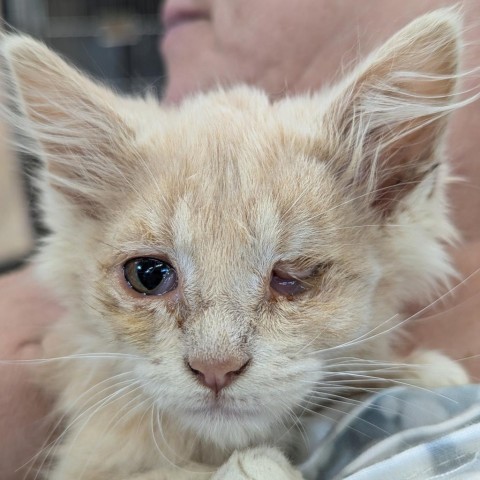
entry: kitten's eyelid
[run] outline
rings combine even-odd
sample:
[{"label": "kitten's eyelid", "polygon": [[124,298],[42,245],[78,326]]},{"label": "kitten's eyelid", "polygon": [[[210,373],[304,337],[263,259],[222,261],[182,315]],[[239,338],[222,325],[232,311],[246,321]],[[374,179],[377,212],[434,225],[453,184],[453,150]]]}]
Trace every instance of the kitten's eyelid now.
[{"label": "kitten's eyelid", "polygon": [[177,269],[177,265],[173,256],[161,250],[157,249],[143,249],[141,250],[118,250],[118,252],[115,256],[112,265],[115,268],[123,267],[124,264],[130,260],[137,258],[142,258],[146,257],[153,258],[168,263]]},{"label": "kitten's eyelid", "polygon": [[[274,297],[284,297],[290,300],[301,296],[318,285],[318,280],[325,272],[328,267],[332,263],[323,262],[325,263],[316,264],[311,267],[300,269],[293,264],[277,264],[272,270],[270,280],[270,287]],[[304,265],[307,262],[303,261]]]},{"label": "kitten's eyelid", "polygon": [[[119,239],[116,240],[117,245],[115,246],[102,242],[106,245],[113,247],[119,256],[125,256],[125,258],[131,258],[143,256],[150,256],[154,257],[159,256],[173,257],[174,250],[171,245],[166,242],[162,242],[159,237],[158,241],[150,241]],[[133,236],[131,233],[129,236]]]},{"label": "kitten's eyelid", "polygon": [[273,268],[272,272],[279,277],[287,279],[290,278],[296,279],[302,281],[304,281],[323,273],[332,266],[332,262],[325,262],[317,263],[312,266],[305,268],[306,267],[300,268],[296,266],[292,263],[282,264],[283,263],[278,264]]}]

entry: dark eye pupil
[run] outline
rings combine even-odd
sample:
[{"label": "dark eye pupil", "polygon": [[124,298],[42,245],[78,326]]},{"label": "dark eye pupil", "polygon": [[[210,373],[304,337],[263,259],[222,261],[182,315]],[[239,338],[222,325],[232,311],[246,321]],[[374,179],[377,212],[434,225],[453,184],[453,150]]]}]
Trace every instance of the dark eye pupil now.
[{"label": "dark eye pupil", "polygon": [[130,286],[135,290],[141,293],[149,295],[160,295],[168,292],[176,288],[177,282],[176,272],[171,265],[159,259],[144,257],[146,258],[138,258],[130,260],[125,264],[124,269],[125,277]]},{"label": "dark eye pupil", "polygon": [[166,263],[158,261],[151,259],[153,260],[146,260],[138,261],[135,267],[137,276],[141,283],[149,290],[153,290],[161,283],[165,276],[169,274],[171,269]]}]

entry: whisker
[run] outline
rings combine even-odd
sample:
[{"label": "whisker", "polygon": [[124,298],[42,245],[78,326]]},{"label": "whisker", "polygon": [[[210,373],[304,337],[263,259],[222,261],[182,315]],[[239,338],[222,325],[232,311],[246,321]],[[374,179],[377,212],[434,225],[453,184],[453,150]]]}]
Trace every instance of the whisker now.
[{"label": "whisker", "polygon": [[151,435],[155,446],[157,450],[164,460],[174,468],[176,469],[177,465],[169,459],[161,449],[158,443],[155,433],[155,427],[154,418],[159,416],[155,405],[152,401],[151,414],[151,419],[150,423],[151,427]]},{"label": "whisker", "polygon": [[291,406],[281,400],[280,399],[280,403],[286,408],[286,414],[291,418],[292,422],[291,426],[287,428],[280,415],[280,420],[283,425],[286,431],[280,436],[278,440],[279,440],[287,435],[295,428],[297,428],[307,449],[309,444],[307,434],[304,426],[301,421],[301,417],[304,413],[303,410],[299,416],[295,413]]},{"label": "whisker", "polygon": [[[119,389],[96,402],[85,410],[79,415],[73,418],[73,420],[64,430],[60,436],[59,440],[64,438],[69,431],[74,427],[76,427],[83,418],[88,415],[86,419],[76,432],[75,436],[70,442],[70,451],[80,434],[96,414],[101,410],[107,406],[111,406],[114,402],[124,397],[130,393],[129,389],[133,386],[139,385],[138,381],[133,380],[129,381],[127,385]],[[125,381],[120,383],[124,385]]]},{"label": "whisker", "polygon": [[[359,345],[366,342],[387,334],[399,328],[408,322],[419,316],[433,306],[442,301],[457,290],[474,276],[480,272],[480,268],[478,268],[449,290],[414,314],[407,317],[403,320],[389,328],[373,335],[369,336],[369,335],[400,315],[396,314],[373,328],[368,332],[350,341],[334,346],[310,352],[309,355],[316,355],[340,349]],[[315,340],[312,340],[301,348],[298,353],[311,344]]]},{"label": "whisker", "polygon": [[[54,435],[69,412],[65,412],[56,422],[51,428],[46,440],[45,440],[40,448],[39,452],[37,453],[26,462],[19,467],[17,471],[23,468],[32,462],[35,462],[41,455],[45,453],[44,451],[52,445],[49,441],[52,435]],[[87,390],[80,395],[71,406],[72,407],[78,405],[79,401],[101,385],[107,382],[109,382],[119,377],[133,373],[134,372],[124,372],[113,376],[103,380],[97,383],[92,386]],[[33,463],[27,472],[24,478],[24,480],[29,476]],[[104,389],[99,392],[96,392],[93,397],[89,398],[91,400],[96,396],[106,390]],[[108,388],[113,388],[118,384],[114,384],[109,386]]]},{"label": "whisker", "polygon": [[[95,447],[99,445],[103,440],[107,434],[109,430],[113,431],[118,424],[122,421],[126,421],[125,416],[121,416],[123,412],[127,411],[132,403],[136,403],[136,406],[129,411],[130,415],[132,413],[146,402],[149,400],[145,399],[142,401],[140,401],[144,393],[141,390],[140,393],[138,393],[131,399],[120,408],[116,412],[105,427],[103,434],[99,437],[96,440],[95,446],[91,446],[91,452],[95,451]],[[91,454],[89,459],[86,460],[82,474],[80,476],[80,480],[90,464]],[[131,394],[143,388],[141,384],[128,393]],[[122,396],[125,397],[126,395]]]},{"label": "whisker", "polygon": [[[103,397],[97,401],[86,410],[78,417],[74,418],[72,422],[64,429],[60,435],[51,442],[44,447],[39,453],[44,454],[44,458],[40,466],[39,471],[37,475],[40,473],[46,460],[53,457],[55,452],[58,448],[70,429],[80,420],[83,415],[88,413],[88,411],[95,407],[105,400]],[[120,381],[113,384],[101,390],[95,394],[85,402],[82,404],[85,405],[89,400],[93,400],[97,396],[102,393],[112,388],[118,388],[118,386],[122,385],[130,381]],[[59,419],[59,423],[68,415],[72,412],[67,412]]]},{"label": "whisker", "polygon": [[45,358],[34,359],[10,360],[0,359],[0,365],[3,364],[9,365],[12,364],[42,364],[49,363],[57,361],[72,360],[85,359],[115,359],[119,358],[144,359],[143,357],[136,355],[121,353],[85,353],[83,354],[75,354],[57,357],[53,357]]},{"label": "whisker", "polygon": [[[394,315],[373,328],[367,332],[352,340],[345,342],[341,344],[319,350],[315,351],[309,353],[309,355],[315,355],[319,353],[324,353],[337,350],[341,348],[346,348],[352,346],[354,346],[376,337],[378,334],[369,337],[369,335],[382,327],[392,321],[400,315],[395,313]],[[300,349],[297,353],[298,354],[313,343],[318,337],[321,333],[314,338]],[[386,333],[390,331],[394,328],[396,328],[401,324],[397,324],[393,327],[391,327],[387,330],[379,333]]]},{"label": "whisker", "polygon": [[356,381],[362,382],[366,380],[370,380],[375,382],[382,381],[388,383],[392,383],[426,392],[434,394],[439,397],[457,404],[458,402],[445,395],[426,387],[408,383],[409,380],[415,381],[417,379],[412,379],[404,378],[401,380],[394,378],[383,379],[381,378],[364,374],[359,374],[352,372],[342,372],[342,376],[349,377],[354,377],[351,379],[349,378],[345,380],[329,380],[328,382],[331,384],[336,382],[343,383],[347,382]]}]

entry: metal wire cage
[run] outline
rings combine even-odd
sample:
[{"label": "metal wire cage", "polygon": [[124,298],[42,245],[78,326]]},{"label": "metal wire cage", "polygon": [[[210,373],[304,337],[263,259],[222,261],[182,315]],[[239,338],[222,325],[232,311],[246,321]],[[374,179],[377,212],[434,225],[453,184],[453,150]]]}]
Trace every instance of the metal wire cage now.
[{"label": "metal wire cage", "polygon": [[82,69],[124,91],[140,91],[148,88],[159,94],[163,88],[164,70],[157,48],[160,27],[158,19],[159,0],[3,0],[2,5],[4,20],[15,28],[41,39],[55,50],[63,54]]}]

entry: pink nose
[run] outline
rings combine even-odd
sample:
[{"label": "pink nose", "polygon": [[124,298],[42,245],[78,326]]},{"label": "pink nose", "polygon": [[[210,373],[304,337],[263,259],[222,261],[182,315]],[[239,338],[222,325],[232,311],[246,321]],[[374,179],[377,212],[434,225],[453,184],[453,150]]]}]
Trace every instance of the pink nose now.
[{"label": "pink nose", "polygon": [[188,365],[201,383],[215,392],[215,394],[218,394],[220,390],[231,384],[246,368],[250,360],[231,358],[225,361],[217,362],[207,362],[196,359],[189,361]]}]

